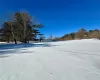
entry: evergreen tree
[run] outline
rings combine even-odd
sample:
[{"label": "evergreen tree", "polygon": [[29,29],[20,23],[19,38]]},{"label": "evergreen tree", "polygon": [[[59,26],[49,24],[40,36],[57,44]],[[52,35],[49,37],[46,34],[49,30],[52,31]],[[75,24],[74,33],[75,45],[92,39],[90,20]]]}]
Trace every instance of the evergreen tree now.
[{"label": "evergreen tree", "polygon": [[44,26],[41,24],[36,24],[34,23],[33,25],[32,19],[28,13],[24,12],[16,12],[16,14],[15,12],[13,16],[12,14],[12,19],[3,23],[3,25],[2,29],[0,29],[1,30],[0,33],[2,40],[7,41],[7,42],[14,41],[16,45],[17,44],[17,40],[18,41],[26,43],[30,41],[31,40],[36,40],[36,39],[39,33],[40,34],[39,30],[38,29],[38,28],[42,28]]}]

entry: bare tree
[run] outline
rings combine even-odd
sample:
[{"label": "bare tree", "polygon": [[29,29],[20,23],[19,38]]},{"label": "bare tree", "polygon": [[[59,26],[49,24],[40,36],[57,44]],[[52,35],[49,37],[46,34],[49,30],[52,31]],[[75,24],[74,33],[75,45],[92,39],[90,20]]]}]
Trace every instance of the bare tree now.
[{"label": "bare tree", "polygon": [[22,31],[24,43],[27,43],[26,33],[27,27],[30,25],[31,21],[31,17],[27,14],[29,13],[23,12],[19,12],[15,13],[15,18],[18,23],[18,27],[19,25],[22,29]]}]

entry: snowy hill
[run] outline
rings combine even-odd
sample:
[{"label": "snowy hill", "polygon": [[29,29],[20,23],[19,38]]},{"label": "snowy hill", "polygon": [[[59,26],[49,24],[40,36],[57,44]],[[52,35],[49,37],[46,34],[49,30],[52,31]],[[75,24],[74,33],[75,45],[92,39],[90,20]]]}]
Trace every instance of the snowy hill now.
[{"label": "snowy hill", "polygon": [[10,44],[0,45],[0,80],[100,80],[100,40],[90,39],[89,40],[85,39],[86,40],[79,40],[65,41],[53,42],[49,42],[30,44],[17,44],[19,45]]}]

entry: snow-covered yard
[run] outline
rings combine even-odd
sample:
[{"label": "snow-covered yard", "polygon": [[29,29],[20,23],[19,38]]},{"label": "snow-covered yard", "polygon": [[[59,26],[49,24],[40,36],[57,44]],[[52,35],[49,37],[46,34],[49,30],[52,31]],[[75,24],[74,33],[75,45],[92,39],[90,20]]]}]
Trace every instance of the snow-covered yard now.
[{"label": "snow-covered yard", "polygon": [[68,41],[52,42],[48,42],[32,44],[20,44],[16,45],[12,44],[1,44],[0,47],[0,80],[100,80],[100,40],[95,40],[91,39],[89,40],[78,40]]}]

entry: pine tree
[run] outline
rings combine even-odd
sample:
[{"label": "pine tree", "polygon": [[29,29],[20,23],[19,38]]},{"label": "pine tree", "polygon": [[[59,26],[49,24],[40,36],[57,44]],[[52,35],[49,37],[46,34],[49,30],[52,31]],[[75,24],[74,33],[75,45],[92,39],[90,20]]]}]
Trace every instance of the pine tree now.
[{"label": "pine tree", "polygon": [[24,43],[28,43],[29,41],[34,39],[35,41],[39,33],[40,34],[39,30],[38,29],[38,28],[42,28],[44,26],[41,24],[34,24],[36,23],[33,24],[32,20],[29,14],[25,12],[17,12],[12,15],[12,19],[3,23],[3,26],[0,32],[1,34],[0,33],[2,40],[9,42],[12,41],[16,42],[14,43],[17,44],[17,41],[24,42]]}]

